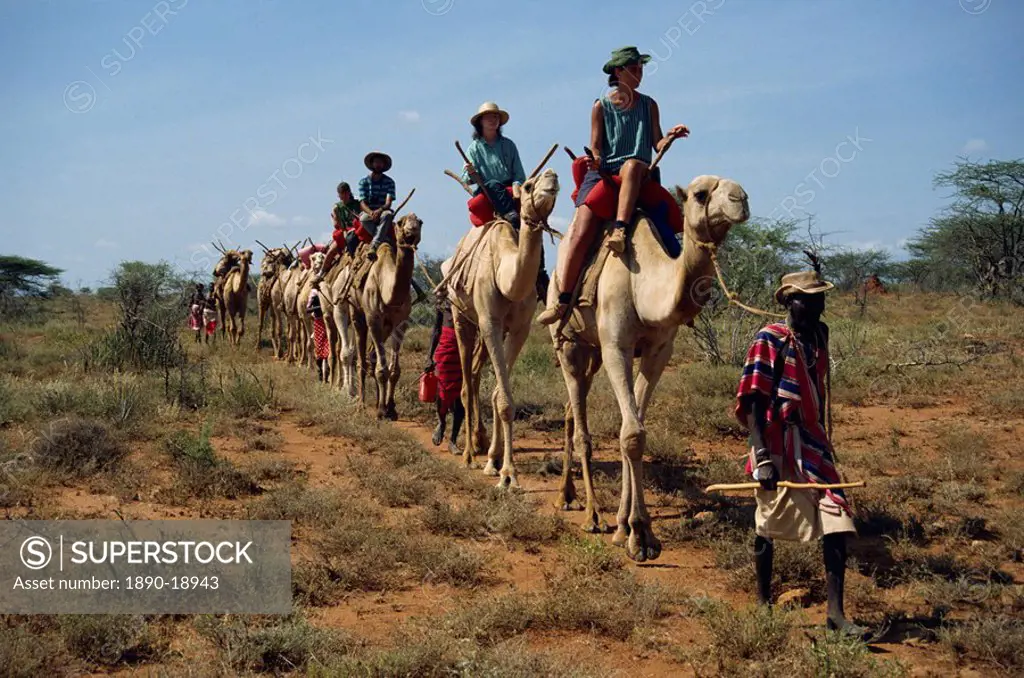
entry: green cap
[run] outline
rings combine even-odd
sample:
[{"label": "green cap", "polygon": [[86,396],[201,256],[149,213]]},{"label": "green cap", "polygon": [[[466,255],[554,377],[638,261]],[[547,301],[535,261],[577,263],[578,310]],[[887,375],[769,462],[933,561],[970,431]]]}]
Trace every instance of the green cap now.
[{"label": "green cap", "polygon": [[627,46],[612,51],[610,60],[604,65],[603,70],[606,74],[611,74],[614,68],[627,66],[627,65],[638,62],[646,64],[651,60],[650,54],[641,54],[636,46]]}]

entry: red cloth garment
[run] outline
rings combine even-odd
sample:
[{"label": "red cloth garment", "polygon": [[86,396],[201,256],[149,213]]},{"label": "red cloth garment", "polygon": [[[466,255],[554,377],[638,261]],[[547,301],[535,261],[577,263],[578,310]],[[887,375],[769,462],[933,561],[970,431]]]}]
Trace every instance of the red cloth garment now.
[{"label": "red cloth garment", "polygon": [[435,371],[438,381],[438,397],[440,401],[440,414],[444,417],[454,404],[456,399],[461,396],[462,378],[462,373],[456,334],[454,329],[450,327],[442,327],[437,347],[434,352],[433,359],[436,366]]},{"label": "red cloth garment", "polygon": [[324,359],[329,357],[330,353],[330,349],[327,337],[325,322],[323,318],[313,318],[313,333],[315,356],[318,359]]},{"label": "red cloth garment", "polygon": [[206,323],[206,333],[209,337],[215,334],[217,321],[216,320],[210,321]]},{"label": "red cloth garment", "polygon": [[572,162],[571,171],[574,182],[574,190],[570,197],[573,204],[576,202],[580,187],[589,168],[589,159],[585,156],[579,156]]},{"label": "red cloth garment", "polygon": [[[825,383],[829,360],[827,349],[823,347],[814,348],[813,355],[805,355],[805,349],[786,324],[776,323],[763,327],[748,352],[736,396],[735,417],[745,426],[748,412],[743,408],[743,397],[757,393],[761,394],[769,400],[765,440],[774,463],[784,474],[786,469],[808,483],[837,483],[841,480],[833,461],[834,457],[823,419]],[[786,351],[782,373],[777,386],[773,389],[774,367],[784,346]],[[841,491],[825,491],[837,505],[849,512],[849,505]],[[750,452],[745,471],[752,475],[754,449]]]},{"label": "red cloth garment", "polygon": [[189,328],[194,331],[200,331],[202,328],[202,306],[198,304],[193,304],[190,309],[189,322]]},{"label": "red cloth garment", "polygon": [[[648,180],[642,183],[636,205],[650,215],[667,208],[667,221],[675,234],[683,233],[683,216],[678,204],[669,191],[656,182]],[[617,211],[621,177],[615,175],[610,178],[613,185],[603,180],[597,183],[586,197],[584,203],[602,220],[614,219]]]},{"label": "red cloth garment", "polygon": [[[485,194],[482,191],[471,198],[467,203],[470,221],[474,227],[482,226],[495,218],[493,207]],[[511,187],[506,187],[505,189],[511,199],[513,193]]]}]

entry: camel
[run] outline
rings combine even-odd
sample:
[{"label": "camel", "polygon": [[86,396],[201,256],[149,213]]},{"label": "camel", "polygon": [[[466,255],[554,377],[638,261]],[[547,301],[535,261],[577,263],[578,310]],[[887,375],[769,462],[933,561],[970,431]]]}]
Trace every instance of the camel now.
[{"label": "camel", "polygon": [[275,288],[280,289],[282,273],[286,271],[292,260],[291,251],[284,248],[265,249],[265,253],[260,265],[261,274],[257,290],[258,314],[258,332],[256,342],[256,351],[260,351],[265,317],[269,312],[271,320],[271,339],[275,359],[282,358],[282,316],[283,306],[274,303]]},{"label": "camel", "polygon": [[[376,354],[377,418],[396,420],[395,389],[401,372],[398,358],[404,334],[402,327],[408,318],[412,309],[411,284],[415,262],[415,252],[421,237],[422,222],[413,212],[394,222],[395,244],[384,242],[377,251],[378,257],[371,265],[364,283],[352,290],[351,314],[355,331],[359,373],[359,398],[365,403],[365,377],[368,364],[367,338],[372,342]],[[385,350],[385,342],[390,343],[391,353],[389,357]],[[335,298],[335,304],[343,303],[342,299]]]},{"label": "camel", "polygon": [[[716,274],[709,254],[724,240],[732,226],[749,219],[748,197],[742,187],[732,180],[707,175],[695,177],[686,190],[675,188],[683,202],[684,248],[677,260],[666,255],[649,219],[641,213],[634,219],[631,242],[622,256],[609,256],[599,274],[594,305],[575,310],[561,337],[557,324],[550,329],[567,388],[572,420],[566,419],[567,441],[564,452],[560,505],[564,511],[574,507],[576,492],[570,475],[572,450],[580,450],[586,497],[586,530],[597,532],[606,530],[594,493],[591,464],[592,448],[586,400],[595,374],[603,363],[618,402],[622,419],[619,438],[622,466],[621,495],[613,543],[626,547],[627,556],[636,561],[659,558],[662,546],[654,535],[644,500],[643,454],[646,444],[644,420],[653,392],[673,352],[673,341],[680,325],[690,325],[711,297]],[[549,286],[548,304],[557,304],[558,285]],[[634,383],[633,356],[639,357],[639,372]],[[559,262],[567,255],[566,238],[559,249]]]},{"label": "camel", "polygon": [[[470,431],[478,432],[482,426],[479,419],[479,387],[483,361],[478,359],[474,370],[474,356],[479,336],[494,368],[497,383],[492,398],[495,425],[484,470],[486,474],[499,476],[498,487],[518,487],[512,447],[512,425],[514,417],[514,405],[511,389],[511,371],[528,336],[537,301],[536,282],[541,261],[544,229],[548,217],[553,210],[559,189],[558,177],[554,170],[548,169],[523,183],[520,193],[520,214],[522,225],[518,232],[506,221],[498,219],[483,227],[473,229],[459,242],[454,259],[468,257],[448,284],[463,371],[462,398]],[[467,434],[463,454],[467,466],[472,465],[474,437]],[[498,452],[504,452],[498,471]]]},{"label": "camel", "polygon": [[232,345],[238,346],[244,334],[247,305],[250,290],[248,278],[252,254],[251,250],[243,250],[239,252],[232,250],[225,253],[222,262],[233,257],[237,259],[236,265],[224,274],[220,284],[215,289],[214,293],[217,298],[220,317],[222,325],[222,334],[229,336]]}]

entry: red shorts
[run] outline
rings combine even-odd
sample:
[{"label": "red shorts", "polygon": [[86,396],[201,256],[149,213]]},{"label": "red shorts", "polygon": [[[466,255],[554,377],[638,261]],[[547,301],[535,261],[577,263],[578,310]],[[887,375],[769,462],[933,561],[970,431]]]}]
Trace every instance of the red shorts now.
[{"label": "red shorts", "polygon": [[[649,180],[642,183],[636,205],[650,214],[667,208],[667,219],[669,225],[676,234],[683,233],[683,216],[678,204],[670,192],[658,183]],[[615,175],[610,178],[613,185],[603,180],[597,182],[586,195],[583,202],[601,220],[610,220],[615,218],[617,210],[621,177]],[[576,185],[572,198],[575,203],[587,172],[587,159],[579,156],[573,163],[573,176]]]},{"label": "red shorts", "polygon": [[[470,199],[467,204],[469,211],[469,217],[471,222],[474,227],[482,226],[495,218],[493,207],[485,194],[482,191]],[[504,188],[510,197],[514,194],[511,187]]]}]

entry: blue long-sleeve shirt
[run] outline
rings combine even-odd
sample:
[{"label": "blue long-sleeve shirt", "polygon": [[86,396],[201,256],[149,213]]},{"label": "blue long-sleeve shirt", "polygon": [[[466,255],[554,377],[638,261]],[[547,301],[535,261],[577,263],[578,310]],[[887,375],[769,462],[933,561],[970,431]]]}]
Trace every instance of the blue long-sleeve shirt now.
[{"label": "blue long-sleeve shirt", "polygon": [[[510,186],[515,183],[522,184],[526,179],[525,174],[516,145],[512,140],[502,136],[496,139],[494,143],[489,143],[482,138],[475,139],[467,150],[467,156],[476,169],[483,181],[496,181],[506,186]],[[464,169],[462,178],[467,183],[473,183],[468,173]]]}]

